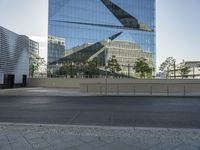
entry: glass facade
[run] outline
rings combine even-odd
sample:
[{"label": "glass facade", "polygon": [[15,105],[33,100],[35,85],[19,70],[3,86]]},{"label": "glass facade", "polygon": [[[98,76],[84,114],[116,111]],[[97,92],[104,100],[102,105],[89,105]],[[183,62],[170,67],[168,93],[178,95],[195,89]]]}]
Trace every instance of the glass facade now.
[{"label": "glass facade", "polygon": [[[49,12],[48,33],[49,37],[58,37],[62,39],[64,46],[65,53],[72,48],[80,46],[89,44],[93,44],[119,33],[113,40],[118,41],[130,42],[136,44],[142,51],[147,52],[152,54],[152,61],[155,66],[156,47],[155,44],[155,0],[49,0]],[[54,55],[57,53],[63,52],[63,47],[62,42],[58,47],[58,43],[56,47],[52,46],[51,38],[49,38],[48,53],[48,62],[50,63],[58,59],[62,55]],[[61,50],[58,50],[60,46]]]},{"label": "glass facade", "polygon": [[63,57],[65,52],[65,38],[55,37],[57,36],[50,36],[49,34],[48,39],[48,61],[51,62],[55,61]]}]

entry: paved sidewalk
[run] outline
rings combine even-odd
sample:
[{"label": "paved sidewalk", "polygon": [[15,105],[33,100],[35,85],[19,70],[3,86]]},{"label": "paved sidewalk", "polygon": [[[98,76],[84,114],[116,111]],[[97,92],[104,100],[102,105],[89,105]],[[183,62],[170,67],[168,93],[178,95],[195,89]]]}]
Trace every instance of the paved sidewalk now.
[{"label": "paved sidewalk", "polygon": [[[95,93],[91,92],[92,93],[84,93],[80,91],[80,88],[53,88],[37,87],[29,88],[31,87],[27,88],[22,88],[4,89],[0,89],[0,96],[104,96],[107,94],[103,93],[98,93],[100,92]],[[153,93],[153,95],[147,92],[148,93],[140,93],[142,92],[136,93],[125,93],[119,92],[121,93],[115,92],[108,92],[107,95],[110,96],[145,96],[149,97],[154,96],[167,96],[167,94],[165,93]],[[187,96],[198,97],[199,97],[199,93],[187,93]],[[185,96],[181,93],[170,93],[170,96]]]},{"label": "paved sidewalk", "polygon": [[23,88],[7,89],[0,89],[0,95],[9,96],[88,96],[93,94],[91,94],[81,93],[79,88],[48,88],[39,87],[35,88]]},{"label": "paved sidewalk", "polygon": [[30,125],[26,124],[14,124],[0,123],[0,150],[200,150],[200,130],[190,129],[164,129],[142,128],[108,127],[81,126],[53,125],[38,125],[34,124]]}]

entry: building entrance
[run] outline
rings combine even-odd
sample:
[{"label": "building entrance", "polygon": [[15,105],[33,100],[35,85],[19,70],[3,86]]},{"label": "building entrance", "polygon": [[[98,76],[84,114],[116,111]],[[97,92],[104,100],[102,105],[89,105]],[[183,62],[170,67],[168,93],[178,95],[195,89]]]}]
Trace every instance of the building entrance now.
[{"label": "building entrance", "polygon": [[11,74],[5,74],[4,77],[4,88],[14,88],[14,84],[15,76]]},{"label": "building entrance", "polygon": [[23,86],[24,88],[27,84],[27,75],[23,75]]}]

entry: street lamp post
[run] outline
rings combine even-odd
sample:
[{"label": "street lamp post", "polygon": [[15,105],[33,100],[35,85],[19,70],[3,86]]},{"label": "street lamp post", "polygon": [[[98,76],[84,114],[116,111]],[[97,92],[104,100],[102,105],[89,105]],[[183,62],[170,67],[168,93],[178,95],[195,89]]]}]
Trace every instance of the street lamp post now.
[{"label": "street lamp post", "polygon": [[105,84],[105,92],[107,96],[107,88],[108,84],[107,79],[107,69],[106,67],[106,71]]},{"label": "street lamp post", "polygon": [[195,68],[193,64],[193,80],[195,77]]},{"label": "street lamp post", "polygon": [[128,78],[130,78],[130,64],[128,64]]},{"label": "street lamp post", "polygon": [[72,79],[73,77],[73,62],[71,60],[70,67],[70,75]]},{"label": "street lamp post", "polygon": [[[105,92],[107,96],[108,90],[108,82],[107,79],[108,81],[107,77],[108,79],[107,68],[108,54],[108,50],[109,49],[105,48],[105,69],[106,73],[105,80]],[[107,42],[109,46],[107,47],[110,47],[110,44],[111,40],[109,39],[108,38]]]},{"label": "street lamp post", "polygon": [[176,61],[174,59],[174,65],[173,63],[174,67],[174,79],[176,79]]}]

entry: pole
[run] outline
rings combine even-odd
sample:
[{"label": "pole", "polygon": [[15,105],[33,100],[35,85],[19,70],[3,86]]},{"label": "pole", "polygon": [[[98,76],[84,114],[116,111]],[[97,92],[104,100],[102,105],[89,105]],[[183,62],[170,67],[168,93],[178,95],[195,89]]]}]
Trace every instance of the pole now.
[{"label": "pole", "polygon": [[174,79],[176,79],[176,61],[174,61]]},{"label": "pole", "polygon": [[[107,83],[108,85],[107,80],[107,68],[108,54],[108,49],[105,49],[105,64],[106,68],[105,66],[106,71],[105,84],[105,94],[107,95],[108,90],[107,87],[108,89],[107,85],[108,87]],[[108,41],[109,43],[108,42],[110,48],[110,41]]]},{"label": "pole", "polygon": [[130,64],[128,64],[128,78],[130,78]]},{"label": "pole", "polygon": [[195,75],[195,69],[193,65],[193,80],[195,77],[194,73]]},{"label": "pole", "polygon": [[71,78],[73,78],[72,67],[72,61],[70,65],[70,71],[71,69],[70,74]]},{"label": "pole", "polygon": [[106,73],[105,84],[106,84],[105,88],[106,96],[107,94],[107,67],[106,69]]}]

